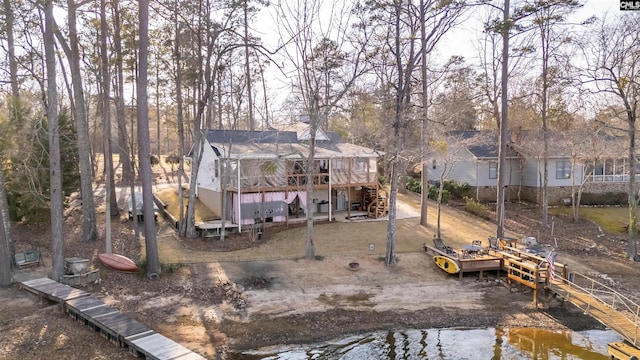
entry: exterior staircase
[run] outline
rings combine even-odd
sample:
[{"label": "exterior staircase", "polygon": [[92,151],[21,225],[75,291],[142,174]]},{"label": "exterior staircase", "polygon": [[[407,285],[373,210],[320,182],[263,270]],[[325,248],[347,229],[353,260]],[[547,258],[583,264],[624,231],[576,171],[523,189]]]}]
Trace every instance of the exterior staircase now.
[{"label": "exterior staircase", "polygon": [[386,216],[388,213],[388,197],[386,192],[382,190],[380,185],[373,187],[364,187],[364,199],[367,211],[369,217],[380,218]]}]

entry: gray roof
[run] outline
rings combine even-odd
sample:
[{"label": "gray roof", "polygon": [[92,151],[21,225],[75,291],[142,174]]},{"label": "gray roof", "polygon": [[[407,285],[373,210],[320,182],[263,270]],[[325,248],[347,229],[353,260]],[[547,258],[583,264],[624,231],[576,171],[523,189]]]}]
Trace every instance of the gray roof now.
[{"label": "gray roof", "polygon": [[[469,152],[477,159],[497,159],[499,154],[498,153],[499,148],[498,135],[496,132],[490,131],[464,130],[462,131],[452,131],[448,133],[451,142],[452,141],[463,143]],[[513,149],[507,143],[507,158],[514,158],[519,156],[518,152]]]},{"label": "gray roof", "polygon": [[[208,130],[206,134],[207,141],[219,157],[223,153],[225,157],[234,158],[273,158],[277,157],[292,158],[306,157],[308,153],[308,146],[306,142],[298,139],[296,131],[282,131],[274,130],[258,131],[236,130]],[[327,133],[330,140],[316,141],[316,159],[327,158],[370,157],[378,157],[378,153],[372,149],[353,144],[343,142],[339,135],[332,133]]]},{"label": "gray roof", "polygon": [[237,130],[209,130],[206,135],[207,141],[210,143],[237,144],[244,143],[250,143],[273,144],[279,143],[283,144],[290,143],[298,143],[296,132],[292,131],[281,131],[271,130],[259,131]]},{"label": "gray roof", "polygon": [[[603,132],[594,132],[587,129],[582,130],[560,131],[547,131],[548,154],[549,158],[569,158],[573,154],[580,158],[618,158],[627,156],[628,140],[625,136],[617,136]],[[535,158],[539,158],[543,156],[543,134],[541,130],[518,131],[514,136],[513,145],[525,156]]]}]

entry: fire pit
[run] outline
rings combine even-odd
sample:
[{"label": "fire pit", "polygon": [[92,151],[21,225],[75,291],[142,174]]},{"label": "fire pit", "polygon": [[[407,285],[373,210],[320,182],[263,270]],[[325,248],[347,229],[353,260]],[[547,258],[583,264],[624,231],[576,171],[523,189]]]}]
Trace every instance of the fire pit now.
[{"label": "fire pit", "polygon": [[359,263],[357,262],[352,262],[348,264],[350,270],[355,271],[359,269]]}]

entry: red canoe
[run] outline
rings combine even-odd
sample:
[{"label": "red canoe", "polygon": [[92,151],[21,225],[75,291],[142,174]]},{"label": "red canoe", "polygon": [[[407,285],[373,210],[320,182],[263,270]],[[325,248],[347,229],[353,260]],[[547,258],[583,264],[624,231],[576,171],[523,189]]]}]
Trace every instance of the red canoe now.
[{"label": "red canoe", "polygon": [[103,254],[98,254],[98,257],[103,264],[107,267],[116,270],[126,272],[138,272],[139,270],[138,266],[130,259],[122,255],[106,253],[101,253]]}]

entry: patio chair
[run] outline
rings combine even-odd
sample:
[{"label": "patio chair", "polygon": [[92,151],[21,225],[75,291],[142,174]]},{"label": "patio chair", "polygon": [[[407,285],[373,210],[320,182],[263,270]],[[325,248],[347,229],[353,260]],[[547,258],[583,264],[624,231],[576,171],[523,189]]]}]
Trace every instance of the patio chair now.
[{"label": "patio chair", "polygon": [[489,247],[490,250],[498,250],[498,239],[495,237],[488,237]]},{"label": "patio chair", "polygon": [[448,254],[455,254],[455,252],[452,247],[444,245],[442,239],[438,238],[434,238],[433,241],[435,248],[439,250]]},{"label": "patio chair", "polygon": [[476,254],[483,255],[488,253],[488,249],[483,246],[481,240],[472,240],[472,244],[471,242],[472,247],[478,247],[480,250],[477,251]]}]

